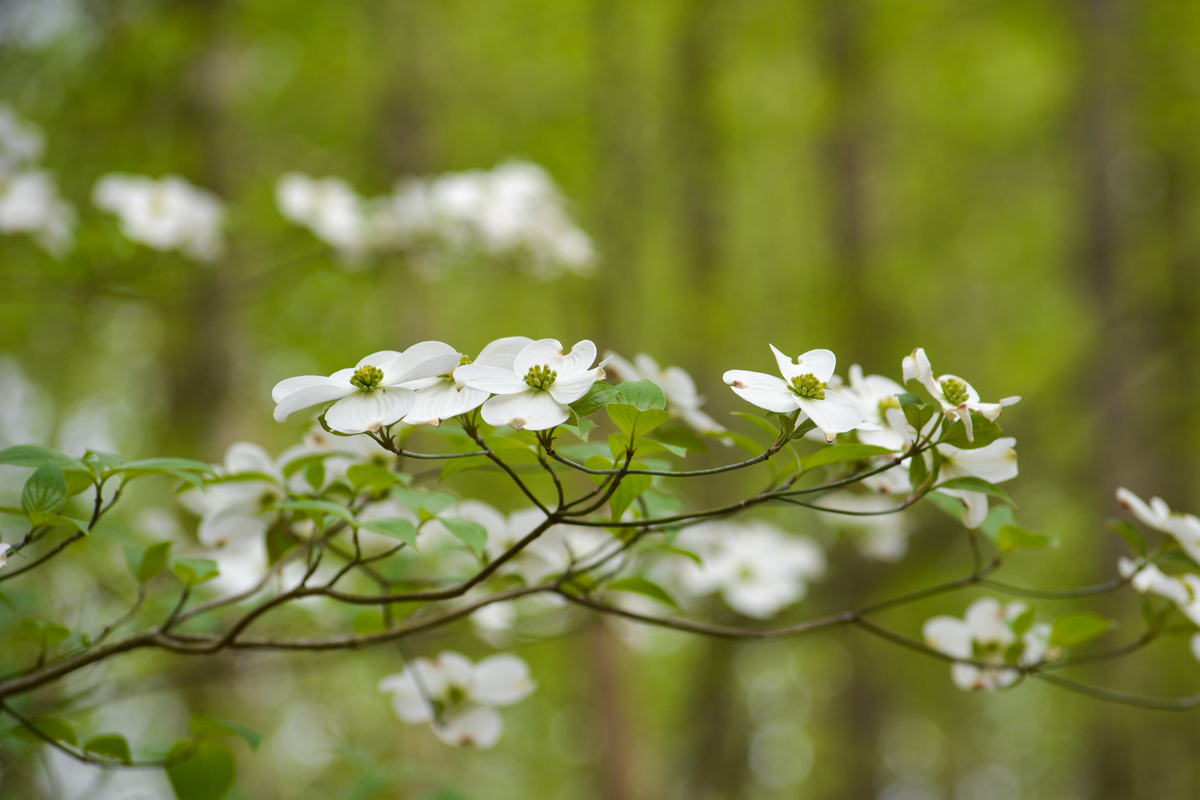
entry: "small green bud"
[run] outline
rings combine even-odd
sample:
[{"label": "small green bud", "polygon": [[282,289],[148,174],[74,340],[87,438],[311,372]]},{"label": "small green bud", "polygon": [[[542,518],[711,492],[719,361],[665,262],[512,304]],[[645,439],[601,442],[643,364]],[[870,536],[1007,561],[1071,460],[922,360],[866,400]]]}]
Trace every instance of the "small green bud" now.
[{"label": "small green bud", "polygon": [[956,407],[960,406],[969,401],[969,393],[965,382],[956,378],[947,378],[942,380],[941,384],[941,388],[948,402]]},{"label": "small green bud", "polygon": [[793,378],[791,384],[791,390],[800,397],[819,400],[825,399],[825,394],[826,382],[818,381],[814,374],[808,373],[803,375]]},{"label": "small green bud", "polygon": [[548,365],[535,366],[530,369],[524,379],[527,385],[536,390],[541,390],[548,389],[555,381],[557,377],[557,372],[550,369]]},{"label": "small green bud", "polygon": [[382,371],[378,368],[373,366],[367,365],[356,370],[350,380],[351,384],[363,391],[369,391],[375,388],[382,382],[384,375]]}]

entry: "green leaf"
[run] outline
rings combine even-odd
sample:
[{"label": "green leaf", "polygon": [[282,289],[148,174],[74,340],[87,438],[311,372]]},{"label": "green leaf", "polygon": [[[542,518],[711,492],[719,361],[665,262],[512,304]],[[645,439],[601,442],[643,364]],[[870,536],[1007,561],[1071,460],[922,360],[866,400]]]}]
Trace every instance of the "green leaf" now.
[{"label": "green leaf", "polygon": [[996,498],[1016,508],[1016,504],[1012,500],[1003,490],[988,481],[975,477],[961,477],[944,481],[933,489],[948,489],[982,493]]},{"label": "green leaf", "polygon": [[234,722],[206,716],[196,716],[191,719],[191,726],[196,739],[213,739],[234,736],[242,738],[253,750],[257,750],[263,739],[262,735],[251,729]]},{"label": "green leaf", "polygon": [[937,413],[937,409],[931,405],[910,404],[901,406],[907,420],[914,430],[919,432],[924,430],[925,428]]},{"label": "green leaf", "polygon": [[457,538],[471,548],[477,556],[482,556],[487,539],[487,530],[479,523],[461,517],[438,517],[439,521]]},{"label": "green leaf", "polygon": [[641,454],[649,454],[664,451],[668,452],[678,457],[686,457],[687,452],[686,448],[651,439],[642,438],[638,441],[637,448],[637,452]]},{"label": "green leaf", "polygon": [[625,382],[616,386],[616,393],[614,397],[610,398],[609,403],[630,404],[641,410],[662,410],[666,408],[666,398],[661,388],[649,380],[643,380],[634,382]]},{"label": "green leaf", "polygon": [[1058,618],[1053,625],[1050,640],[1051,645],[1061,647],[1073,647],[1090,641],[1106,633],[1116,625],[1113,621],[1099,614],[1092,612],[1084,611],[1070,613]]},{"label": "green leaf", "polygon": [[998,424],[975,412],[971,412],[974,441],[968,441],[965,427],[962,420],[956,420],[939,442],[965,450],[982,448],[994,442],[1002,436],[1002,430]]},{"label": "green leaf", "polygon": [[95,486],[94,477],[90,471],[66,470],[64,472],[66,480],[68,496],[74,496]]},{"label": "green leaf", "polygon": [[591,431],[597,427],[596,423],[584,418],[581,418],[576,414],[573,411],[567,423],[563,423],[560,427],[573,434],[582,441],[586,442]]},{"label": "green leaf", "polygon": [[321,515],[328,514],[338,517],[352,525],[357,523],[351,511],[344,506],[329,501],[319,500],[296,500],[279,502],[267,508],[270,510],[290,510],[303,512],[315,521],[320,521]]},{"label": "green leaf", "polygon": [[210,739],[204,739],[196,742],[184,741],[176,744],[168,755],[166,773],[178,800],[220,800],[232,789],[235,778],[235,757],[226,742]]},{"label": "green leaf", "polygon": [[755,425],[769,434],[774,438],[778,437],[780,432],[767,418],[746,412],[740,412],[736,411],[730,413],[733,415],[748,421]]},{"label": "green leaf", "polygon": [[921,405],[923,402],[919,396],[908,392],[904,392],[896,395],[897,400],[900,404],[902,409],[910,405]]},{"label": "green leaf", "polygon": [[168,541],[154,544],[144,549],[131,546],[125,546],[125,553],[126,561],[130,571],[138,582],[144,584],[157,575],[167,563],[168,554],[172,544]]},{"label": "green leaf", "polygon": [[398,486],[392,493],[423,520],[436,516],[456,502],[455,496],[445,492],[427,492]]},{"label": "green leaf", "polygon": [[179,578],[188,586],[194,586],[217,577],[220,573],[217,562],[208,559],[178,556],[169,560],[172,569]]},{"label": "green leaf", "polygon": [[1004,505],[991,507],[983,522],[980,526],[980,530],[991,539],[998,543],[999,537],[999,532],[1004,526],[1017,525],[1011,507]]},{"label": "green leaf", "polygon": [[613,581],[607,584],[607,590],[637,593],[655,600],[660,603],[676,609],[680,608],[674,598],[659,585],[643,577],[633,576]]},{"label": "green leaf", "polygon": [[366,610],[357,615],[353,623],[353,631],[357,634],[367,634],[382,631],[386,629],[385,621],[381,612],[373,610]]},{"label": "green leaf", "polygon": [[806,458],[802,459],[802,465],[805,472],[817,467],[845,461],[855,461],[886,454],[894,453],[895,451],[880,446],[859,444],[846,444],[829,446]]},{"label": "green leaf", "polygon": [[[597,470],[608,470],[614,468],[614,461],[603,455],[596,454],[588,457],[584,464],[588,469]],[[604,481],[608,476],[606,475],[589,475],[590,478],[598,485]],[[612,437],[610,437],[610,445]]]},{"label": "green leaf", "polygon": [[806,419],[798,426],[794,430],[790,438],[793,440],[800,439],[810,432],[816,429],[816,425],[814,421],[810,419]]},{"label": "green leaf", "polygon": [[361,492],[367,490],[375,491],[388,489],[402,482],[402,478],[389,470],[375,464],[357,464],[350,467],[347,471],[347,477],[356,491]]},{"label": "green leaf", "polygon": [[284,478],[289,478],[295,474],[308,469],[312,464],[320,464],[326,459],[334,455],[332,452],[324,452],[305,455],[294,459],[283,465],[282,472]]},{"label": "green leaf", "polygon": [[304,471],[304,477],[306,482],[314,491],[318,491],[323,487],[325,482],[326,472],[323,462],[317,462],[309,463]]},{"label": "green leaf", "polygon": [[1140,556],[1144,558],[1147,554],[1147,546],[1144,537],[1137,527],[1126,521],[1113,519],[1108,521],[1108,525],[1109,529],[1117,533],[1123,537],[1132,549]]},{"label": "green leaf", "polygon": [[45,524],[61,510],[68,497],[66,480],[62,467],[57,463],[49,461],[36,468],[25,484],[21,496],[22,508],[34,526]]},{"label": "green leaf", "polygon": [[669,420],[669,414],[665,410],[654,408],[647,410],[642,410],[631,404],[619,403],[611,403],[606,408],[609,416],[616,425],[627,435],[634,440],[639,436],[643,436]]},{"label": "green leaf", "polygon": [[292,532],[292,526],[289,520],[279,517],[266,531],[265,539],[269,565],[274,565],[289,551],[297,546],[298,542]]},{"label": "green leaf", "polygon": [[42,628],[42,634],[44,647],[48,649],[60,643],[68,638],[71,633],[70,629],[56,623],[45,623]]},{"label": "green leaf", "polygon": [[932,492],[925,495],[924,499],[957,521],[961,522],[962,520],[965,507],[961,500],[947,495]]},{"label": "green leaf", "polygon": [[999,530],[997,537],[998,544],[1001,550],[1011,553],[1019,549],[1041,549],[1058,546],[1058,540],[1052,537],[1032,532],[1014,525],[1006,525]]},{"label": "green leaf", "polygon": [[110,734],[102,734],[91,737],[83,743],[83,748],[86,752],[123,763],[127,765],[131,764],[131,755],[128,743],[124,736],[120,734],[112,733]]},{"label": "green leaf", "polygon": [[[72,726],[66,721],[60,718],[43,717],[31,719],[30,723],[47,738],[73,746],[78,746],[78,738]],[[24,725],[12,730],[12,734],[29,741],[39,742],[43,739],[30,731]]]},{"label": "green leaf", "polygon": [[704,435],[711,437],[729,440],[739,447],[754,455],[761,455],[766,448],[753,439],[745,435],[729,430],[722,432],[709,432]]},{"label": "green leaf", "polygon": [[69,469],[83,471],[90,471],[85,463],[60,451],[45,447],[33,445],[20,445],[0,450],[0,464],[37,468],[47,463],[56,463],[64,470]]},{"label": "green leaf", "polygon": [[1015,636],[1019,639],[1025,635],[1032,627],[1034,620],[1034,608],[1029,607],[1011,622],[1010,626]]},{"label": "green leaf", "polygon": [[[648,475],[626,475],[609,499],[611,517],[612,521],[618,521],[633,502],[643,493],[651,487],[653,479]],[[634,461],[630,463],[630,469],[648,469],[647,465],[639,461]]]},{"label": "green leaf", "polygon": [[401,518],[382,518],[360,522],[358,527],[400,540],[407,544],[414,549],[417,549],[417,528],[411,521]]},{"label": "green leaf", "polygon": [[928,468],[923,453],[919,453],[911,456],[908,470],[910,483],[914,490],[922,486],[928,477]]},{"label": "green leaf", "polygon": [[606,382],[598,382],[593,384],[590,390],[580,399],[570,404],[571,408],[580,420],[594,413],[611,401],[617,393],[617,389]]}]

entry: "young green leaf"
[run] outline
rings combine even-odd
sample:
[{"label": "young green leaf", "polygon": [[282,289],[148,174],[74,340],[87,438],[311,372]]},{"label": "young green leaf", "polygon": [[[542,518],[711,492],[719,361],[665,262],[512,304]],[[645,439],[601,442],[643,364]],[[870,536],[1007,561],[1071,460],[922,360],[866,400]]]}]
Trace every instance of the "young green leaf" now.
[{"label": "young green leaf", "polygon": [[102,734],[91,737],[83,743],[83,749],[90,754],[120,762],[127,765],[131,764],[131,752],[127,741],[122,734],[110,733],[112,734]]},{"label": "young green leaf", "polygon": [[1106,633],[1116,625],[1112,620],[1093,612],[1084,611],[1070,613],[1058,618],[1053,625],[1050,641],[1051,645],[1061,647],[1073,647],[1090,641]]},{"label": "young green leaf", "polygon": [[37,468],[46,463],[56,463],[64,470],[90,471],[85,463],[60,451],[45,447],[33,445],[20,445],[0,450],[0,464]]},{"label": "young green leaf", "polygon": [[571,408],[581,420],[597,411],[611,401],[617,392],[616,388],[605,382],[598,382],[593,384],[590,390],[581,398],[570,404]]},{"label": "young green leaf", "polygon": [[126,562],[132,574],[138,582],[144,584],[158,574],[167,563],[168,554],[172,544],[168,541],[154,544],[144,549],[131,546],[125,546]]},{"label": "young green leaf", "polygon": [[675,609],[680,608],[675,600],[667,591],[657,584],[643,577],[633,576],[616,580],[607,584],[607,590],[631,592],[643,595]]},{"label": "young green leaf", "polygon": [[169,560],[171,568],[180,579],[188,586],[194,586],[215,578],[220,574],[217,562],[208,559],[178,556]]},{"label": "young green leaf", "polygon": [[778,437],[780,432],[767,418],[746,412],[735,411],[730,413],[733,415],[743,419],[753,424],[766,432],[773,438]]},{"label": "young green leaf", "polygon": [[987,481],[977,477],[968,476],[950,479],[934,487],[934,489],[945,489],[960,490],[981,493],[994,497],[1016,508],[1016,505],[1008,495],[1002,489]]},{"label": "young green leaf", "polygon": [[286,510],[301,511],[314,520],[320,520],[325,513],[338,517],[352,525],[357,523],[351,511],[344,506],[329,501],[319,500],[296,500],[279,502],[271,506],[267,510]]},{"label": "young green leaf", "polygon": [[410,520],[395,517],[393,518],[383,518],[360,522],[359,528],[394,538],[404,542],[413,548],[417,549],[417,528]]},{"label": "young green leaf", "polygon": [[965,450],[982,448],[992,443],[1002,436],[1002,430],[998,424],[975,412],[970,412],[973,426],[973,441],[967,439],[965,426],[961,420],[956,420],[946,432],[940,442]]},{"label": "young green leaf", "polygon": [[47,524],[56,516],[66,502],[68,496],[66,480],[62,467],[56,462],[48,461],[40,466],[30,475],[23,488],[21,498],[21,507],[34,526]]},{"label": "young green leaf", "polygon": [[610,419],[627,435],[633,439],[647,434],[664,423],[669,419],[669,414],[664,410],[654,408],[646,410],[642,410],[631,404],[619,403],[610,403],[606,408]]},{"label": "young green leaf", "polygon": [[1141,532],[1137,527],[1126,521],[1113,519],[1108,521],[1108,525],[1109,529],[1121,535],[1133,550],[1140,556],[1144,558],[1147,554],[1147,546],[1144,537]]},{"label": "young green leaf", "polygon": [[662,389],[648,379],[634,382],[624,382],[615,387],[616,393],[609,401],[609,403],[630,404],[641,410],[649,410],[654,409],[661,410],[666,408],[666,399]]},{"label": "young green leaf", "polygon": [[812,455],[802,459],[802,465],[805,472],[817,467],[839,462],[860,460],[872,457],[894,453],[895,451],[880,446],[859,444],[846,444],[826,447]]},{"label": "young green leaf", "polygon": [[[45,737],[72,746],[78,746],[78,738],[71,724],[60,718],[43,717],[30,720],[31,724]],[[12,734],[29,741],[41,742],[42,739],[22,725],[12,730]]]},{"label": "young green leaf", "polygon": [[252,750],[256,750],[261,743],[263,738],[261,734],[240,724],[216,718],[204,716],[196,716],[191,719],[191,726],[196,739],[210,739],[236,736],[245,740]]},{"label": "young green leaf", "polygon": [[[373,491],[386,490],[404,481],[399,475],[377,465],[371,464],[357,464],[350,467],[347,471],[347,477],[356,491],[360,492],[369,490]],[[465,459],[450,459],[450,461],[463,460]]]},{"label": "young green leaf", "polygon": [[1000,549],[1009,554],[1019,549],[1041,549],[1059,546],[1056,538],[1032,532],[1014,525],[1004,525],[998,532],[997,539]]},{"label": "young green leaf", "polygon": [[487,539],[487,530],[480,524],[472,520],[459,517],[438,517],[439,521],[444,525],[449,532],[469,547],[478,556],[482,556]]},{"label": "young green leaf", "polygon": [[232,751],[225,742],[213,739],[204,739],[197,741],[178,742],[168,755],[166,773],[178,800],[220,800],[232,789],[235,777],[235,759]]},{"label": "young green leaf", "polygon": [[[620,484],[610,497],[609,502],[612,521],[618,521],[633,502],[643,493],[649,489],[653,480],[651,475],[625,475]],[[629,465],[631,469],[648,469],[647,465],[639,461],[632,461]]]}]

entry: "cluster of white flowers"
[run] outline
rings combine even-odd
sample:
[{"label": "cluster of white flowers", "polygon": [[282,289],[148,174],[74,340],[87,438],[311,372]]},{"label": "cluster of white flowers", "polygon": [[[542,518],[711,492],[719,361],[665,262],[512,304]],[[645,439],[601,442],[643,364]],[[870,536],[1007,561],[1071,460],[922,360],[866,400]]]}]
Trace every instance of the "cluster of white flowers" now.
[{"label": "cluster of white flowers", "polygon": [[552,339],[533,340],[523,337],[509,337],[491,342],[473,363],[463,354],[442,342],[422,342],[402,351],[382,351],[367,356],[354,367],[341,370],[330,376],[302,376],[281,381],[273,390],[276,420],[282,422],[295,411],[336,400],[324,414],[330,429],[349,434],[374,431],[397,422],[438,425],[441,421],[480,408],[484,421],[495,426],[508,425],[515,429],[545,430],[566,422],[570,415],[569,404],[583,397],[604,374],[603,364],[593,367],[597,349],[590,340],[579,341],[567,354],[559,341]]},{"label": "cluster of white flowers", "polygon": [[964,619],[948,616],[937,616],[926,621],[923,631],[924,639],[929,646],[954,658],[977,663],[953,663],[952,679],[959,688],[966,690],[990,690],[1010,686],[1021,676],[1019,668],[1041,663],[1050,653],[1049,640],[1052,626],[1032,622],[1032,615],[1025,603],[1015,602],[1003,605],[993,598],[982,598],[969,605]]},{"label": "cluster of white flowers", "polygon": [[59,196],[56,184],[50,173],[39,168],[38,163],[44,151],[44,136],[37,127],[24,121],[6,104],[0,104],[0,234],[24,233],[32,235],[41,247],[56,257],[64,255],[71,248],[76,215],[74,207]]},{"label": "cluster of white flowers", "polygon": [[[1121,576],[1128,579],[1135,590],[1141,593],[1150,593],[1169,599],[1192,622],[1200,627],[1200,575],[1189,573],[1182,574],[1177,577],[1167,575],[1155,565],[1122,557],[1117,565]],[[1193,562],[1200,563],[1200,518],[1190,514],[1173,512],[1161,498],[1155,497],[1147,504],[1127,489],[1122,488],[1117,491],[1117,500],[1133,513],[1136,518],[1145,525],[1171,537]],[[1191,649],[1196,658],[1200,661],[1200,632],[1191,638]]]},{"label": "cluster of white flowers", "polygon": [[112,173],[100,177],[93,189],[93,202],[99,208],[119,217],[122,234],[131,240],[161,251],[177,250],[189,258],[203,262],[215,261],[225,248],[221,230],[224,217],[224,209],[220,199],[209,191],[196,187],[181,177],[169,175],[158,180],[149,177]]},{"label": "cluster of white flowers", "polygon": [[[612,352],[607,354],[608,368],[622,381],[648,380],[661,388],[665,396],[668,410],[672,416],[679,418],[700,434],[723,434],[726,429],[700,409],[706,399],[697,392],[695,383],[690,374],[678,366],[671,366],[664,369],[650,356],[643,353],[636,355],[632,363]],[[727,444],[733,443],[725,439]]]},{"label": "cluster of white flowers", "polygon": [[403,672],[383,678],[378,685],[379,691],[391,693],[395,712],[403,721],[416,724],[430,722],[436,736],[448,744],[491,749],[499,740],[503,731],[503,722],[496,708],[515,704],[529,695],[536,687],[525,661],[511,654],[497,654],[473,664],[467,657],[452,651],[444,651],[433,659],[417,658]]},{"label": "cluster of white flowers", "polygon": [[997,403],[982,403],[978,393],[971,385],[957,376],[946,374],[935,379],[927,356],[922,348],[917,348],[902,363],[904,381],[918,380],[941,406],[946,417],[953,419],[961,419],[965,427],[968,441],[973,441],[973,427],[970,412],[974,411],[993,421],[999,416],[1003,408],[1021,401],[1019,397],[1004,398]]},{"label": "cluster of white flowers", "polygon": [[820,577],[826,568],[823,550],[810,539],[790,534],[766,522],[724,520],[704,523],[684,529],[676,540],[676,546],[696,554],[700,563],[684,556],[663,561],[661,579],[685,596],[703,596],[719,593],[729,607],[743,615],[759,619],[769,618],[806,597],[809,581]]},{"label": "cluster of white flowers", "polygon": [[353,264],[374,253],[401,251],[411,254],[415,267],[430,277],[437,277],[445,263],[482,254],[499,259],[512,260],[535,278],[551,278],[565,270],[581,274],[591,273],[597,259],[590,239],[571,219],[560,191],[546,170],[535,164],[513,160],[488,171],[449,173],[430,179],[401,180],[392,194],[369,199],[360,196],[346,181],[334,177],[314,178],[297,172],[284,175],[276,186],[276,202],[285,219],[305,227]]}]

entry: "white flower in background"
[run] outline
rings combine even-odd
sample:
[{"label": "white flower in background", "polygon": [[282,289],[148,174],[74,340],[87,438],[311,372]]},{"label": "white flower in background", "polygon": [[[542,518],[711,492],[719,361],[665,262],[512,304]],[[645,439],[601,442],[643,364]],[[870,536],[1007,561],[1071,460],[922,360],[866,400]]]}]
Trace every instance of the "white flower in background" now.
[{"label": "white flower in background", "polygon": [[[1124,578],[1130,579],[1130,585],[1141,594],[1149,593],[1166,598],[1176,605],[1182,613],[1200,627],[1200,575],[1188,573],[1178,577],[1168,576],[1152,564],[1143,564],[1123,557],[1118,560],[1118,572]],[[1200,661],[1200,632],[1191,638],[1191,649],[1194,656]]]},{"label": "white flower in background", "polygon": [[864,375],[860,365],[854,364],[849,369],[849,385],[827,387],[855,405],[863,412],[863,421],[872,424],[879,429],[859,429],[858,438],[862,443],[885,447],[894,450],[902,449],[905,443],[899,433],[888,426],[886,412],[892,408],[900,409],[896,395],[906,392],[903,387],[890,379],[879,375]]},{"label": "white flower in background", "polygon": [[0,543],[0,568],[8,565],[8,553],[12,550],[12,546],[8,544]]},{"label": "white flower in background", "polygon": [[75,208],[59,197],[56,185],[49,173],[41,171],[25,171],[7,175],[0,175],[0,234],[27,233],[33,235],[40,246],[54,256],[61,257],[70,249],[76,217]]},{"label": "white flower in background", "polygon": [[969,442],[973,440],[973,426],[969,411],[976,411],[989,420],[995,420],[1006,406],[1013,405],[1020,401],[1020,397],[1003,398],[999,403],[982,403],[977,392],[970,384],[954,375],[946,374],[935,379],[928,359],[923,348],[918,348],[902,360],[903,378],[905,382],[915,379],[921,382],[942,408],[946,417],[963,420]]},{"label": "white flower in background", "polygon": [[965,620],[949,616],[936,616],[926,621],[923,630],[924,639],[929,646],[956,659],[981,662],[995,666],[982,667],[974,664],[956,663],[952,665],[952,679],[959,688],[988,690],[1006,687],[1015,683],[1021,674],[1017,668],[1041,663],[1047,655],[1051,625],[1034,623],[1019,639],[1012,627],[1013,622],[1029,609],[1023,602],[1013,602],[1003,606],[994,598],[980,598],[967,609]]},{"label": "white flower in background", "polygon": [[[413,408],[404,418],[405,422],[412,425],[425,424],[438,426],[444,420],[469,412],[483,404],[490,396],[488,392],[470,388],[457,381],[454,376],[461,364],[449,373],[415,384],[416,398]],[[517,354],[534,340],[518,336],[498,339],[488,344],[473,362],[465,362],[511,371]]]},{"label": "white flower in background", "polygon": [[466,387],[495,394],[482,405],[482,416],[487,423],[499,427],[507,424],[518,430],[545,430],[566,422],[570,414],[569,404],[583,397],[595,382],[605,377],[604,362],[595,367],[590,367],[596,357],[596,346],[589,340],[579,341],[566,355],[559,340],[543,339],[528,344],[516,355],[511,369],[479,364],[463,365],[454,371],[454,378]]},{"label": "white flower in background", "polygon": [[19,444],[35,443],[40,444],[46,443],[50,434],[50,421],[52,414],[52,402],[45,392],[27,378],[16,360],[9,355],[0,355],[0,449]]},{"label": "white flower in background", "polygon": [[1136,495],[1124,488],[1118,488],[1116,496],[1119,503],[1131,511],[1138,520],[1147,526],[1171,536],[1192,559],[1200,564],[1200,519],[1193,515],[1171,511],[1168,505],[1161,498],[1153,497],[1148,505]]},{"label": "white flower in background", "polygon": [[825,389],[834,373],[836,358],[832,351],[821,349],[809,351],[797,357],[795,362],[771,345],[783,378],[751,371],[731,370],[724,373],[723,380],[741,397],[761,408],[778,413],[788,414],[798,409],[812,421],[830,443],[835,440],[837,434],[853,430],[864,422],[862,410],[841,396]]},{"label": "white flower in background", "polygon": [[[829,513],[821,513],[820,517],[831,527],[851,534],[856,547],[864,557],[881,562],[896,562],[907,553],[908,539],[911,529],[911,519],[903,512],[882,514],[860,515]],[[827,508],[860,513],[886,511],[895,507],[898,501],[886,497],[846,492],[839,492],[821,499],[820,505]]]},{"label": "white flower in background", "polygon": [[0,103],[0,172],[8,172],[20,166],[35,163],[40,160],[44,150],[44,135],[39,127],[22,119],[8,103]]},{"label": "white flower in background", "polygon": [[355,367],[341,370],[330,376],[302,376],[283,380],[273,388],[272,397],[277,404],[274,414],[275,420],[283,423],[292,412],[336,400],[325,413],[325,419],[330,428],[343,433],[353,434],[377,430],[384,426],[396,423],[411,410],[415,402],[414,391],[403,384],[441,375],[454,369],[461,357],[457,352],[433,354],[441,343],[420,343],[401,353],[394,351],[381,351],[365,357]]},{"label": "white flower in background", "polygon": [[474,664],[466,657],[453,651],[443,651],[434,659],[417,658],[403,672],[383,678],[378,685],[379,691],[391,693],[395,712],[405,722],[414,723],[431,722],[435,735],[448,745],[468,745],[484,749],[492,747],[500,740],[504,724],[496,708],[514,704],[525,698],[536,688],[525,661],[511,654],[494,655]]},{"label": "white flower in background", "polygon": [[[676,365],[662,369],[652,357],[644,353],[636,355],[632,364],[616,354],[610,352],[607,356],[611,371],[622,381],[633,381],[648,380],[662,389],[667,401],[667,409],[672,415],[680,418],[693,429],[702,434],[725,432],[725,428],[699,409],[705,403],[705,398],[698,394],[695,383],[689,373]],[[725,439],[725,444],[732,444],[731,440]]]},{"label": "white flower in background", "polygon": [[[1012,479],[1018,475],[1017,456],[1014,448],[1016,441],[1014,437],[1003,437],[982,448],[963,450],[947,444],[938,444],[937,448],[941,458],[941,468],[938,479],[942,482],[961,477],[976,477],[994,484]],[[966,505],[962,523],[969,529],[977,528],[984,520],[988,512],[988,497],[984,493],[954,489],[938,489],[942,493],[959,499]]]},{"label": "white flower in background", "polygon": [[711,522],[685,528],[676,541],[678,546],[701,556],[701,565],[689,559],[677,559],[677,578],[681,592],[694,597],[719,592],[729,607],[746,616],[765,620],[806,596],[808,581],[820,577],[826,568],[822,549],[809,539],[790,535],[767,523],[754,521],[749,523]]},{"label": "white flower in background", "polygon": [[100,178],[93,189],[93,202],[99,208],[114,214],[119,218],[122,233],[129,239],[161,251],[176,250],[195,260],[209,262],[220,257],[224,246],[221,231],[224,215],[223,205],[217,196],[177,176],[167,176],[158,181],[150,177],[111,173]]},{"label": "white flower in background", "polygon": [[[289,448],[279,457],[278,464],[284,468],[293,461],[315,455],[326,455],[322,462],[325,480],[322,488],[338,481],[345,481],[348,469],[357,464],[371,464],[387,468],[395,464],[395,455],[368,437],[356,436],[338,436],[327,432],[317,425],[307,431],[300,443]],[[293,493],[303,494],[311,491],[313,487],[309,486],[304,469],[295,472],[286,480],[286,484]]]},{"label": "white flower in background", "polygon": [[319,239],[350,257],[358,257],[366,248],[367,223],[364,201],[347,182],[339,178],[329,177],[318,179],[294,171],[281,177],[276,185],[276,201],[281,214],[289,221],[306,227]]}]

